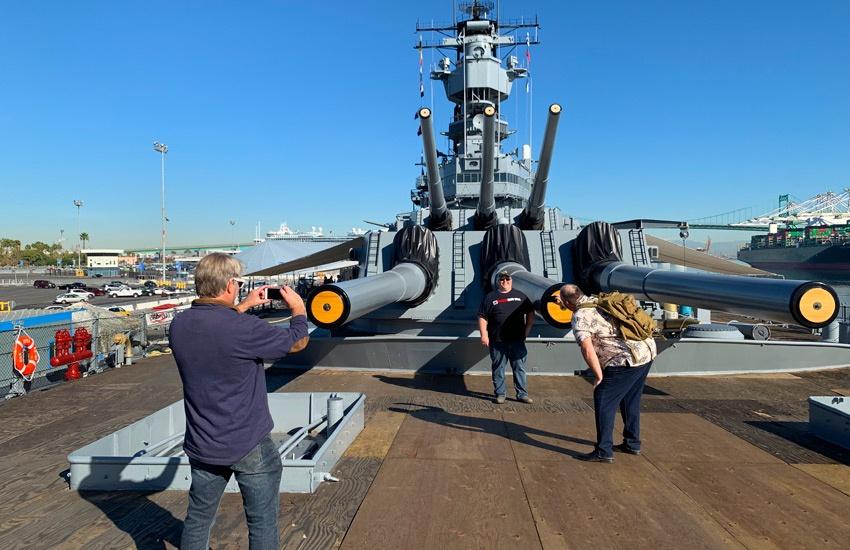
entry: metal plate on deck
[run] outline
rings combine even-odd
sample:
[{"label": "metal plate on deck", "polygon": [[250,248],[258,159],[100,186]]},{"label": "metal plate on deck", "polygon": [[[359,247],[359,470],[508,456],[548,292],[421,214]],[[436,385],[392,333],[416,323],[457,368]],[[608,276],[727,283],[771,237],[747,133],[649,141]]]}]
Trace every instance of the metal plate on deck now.
[{"label": "metal plate on deck", "polygon": [[850,398],[839,396],[813,396],[808,398],[809,408],[809,430],[818,437],[847,449],[850,449]]},{"label": "metal plate on deck", "polygon": [[[71,453],[68,458],[70,465],[70,488],[76,490],[116,490],[139,491],[188,490],[191,484],[191,471],[188,458],[182,450],[183,434],[185,427],[184,404],[181,400]],[[268,395],[270,413],[274,422],[272,437],[279,449],[283,465],[280,493],[312,493],[329,475],[343,453],[364,427],[364,394],[351,392],[345,393],[313,392],[309,393],[276,393]],[[333,394],[343,399],[344,416],[327,435],[327,417],[328,399]],[[235,478],[231,478],[225,492],[239,492]]]}]

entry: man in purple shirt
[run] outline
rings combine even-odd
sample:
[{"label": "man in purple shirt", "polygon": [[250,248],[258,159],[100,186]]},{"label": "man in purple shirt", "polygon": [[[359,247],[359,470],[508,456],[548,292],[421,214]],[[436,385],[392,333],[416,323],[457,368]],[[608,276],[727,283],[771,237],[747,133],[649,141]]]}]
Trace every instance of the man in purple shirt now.
[{"label": "man in purple shirt", "polygon": [[183,384],[186,425],[184,448],[190,462],[192,474],[188,508],[181,543],[183,549],[208,549],[211,530],[222,494],[231,476],[235,474],[242,496],[248,525],[250,549],[279,548],[278,516],[279,510],[279,489],[282,465],[271,435],[273,423],[268,407],[264,363],[303,349],[308,341],[306,311],[303,300],[289,286],[281,289],[283,299],[293,313],[289,329],[277,328],[254,316],[244,314],[249,308],[268,303],[265,286],[254,290],[235,306],[243,280],[239,277],[243,266],[235,259],[221,252],[206,255],[198,264],[195,276],[198,299],[193,302],[192,307],[176,316],[170,326],[170,343]]}]

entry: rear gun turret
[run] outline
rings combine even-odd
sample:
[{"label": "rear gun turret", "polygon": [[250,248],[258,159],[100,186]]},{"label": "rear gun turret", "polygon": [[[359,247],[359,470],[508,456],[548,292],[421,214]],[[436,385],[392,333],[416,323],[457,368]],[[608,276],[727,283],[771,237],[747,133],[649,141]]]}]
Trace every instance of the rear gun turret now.
[{"label": "rear gun turret", "polygon": [[528,204],[518,219],[518,224],[522,229],[533,230],[540,230],[543,226],[543,216],[546,193],[549,177],[549,172],[561,107],[558,103],[550,105],[541,153],[532,189]]}]

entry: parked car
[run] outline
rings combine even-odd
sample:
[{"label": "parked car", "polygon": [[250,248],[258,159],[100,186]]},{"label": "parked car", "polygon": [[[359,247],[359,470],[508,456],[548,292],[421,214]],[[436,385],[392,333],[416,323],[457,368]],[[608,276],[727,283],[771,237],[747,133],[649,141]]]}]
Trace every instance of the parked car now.
[{"label": "parked car", "polygon": [[78,282],[66,283],[58,286],[59,289],[68,290],[79,289],[83,289],[87,287],[85,283],[77,281]]},{"label": "parked car", "polygon": [[102,290],[106,293],[110,292],[111,290],[115,290],[129,286],[118,281],[112,281],[101,286]]},{"label": "parked car", "polygon": [[56,284],[46,280],[35,280],[33,284],[34,288],[56,288]]},{"label": "parked car", "polygon": [[103,296],[107,294],[107,292],[99,288],[88,286],[90,287],[86,287],[82,290],[84,290],[91,293],[95,296]]},{"label": "parked car", "polygon": [[130,312],[119,306],[113,306],[108,308],[108,311],[116,313],[120,315],[129,316]]},{"label": "parked car", "polygon": [[145,287],[152,288],[158,288],[158,286],[156,282],[151,280],[147,280],[143,282],[143,286]]},{"label": "parked car", "polygon": [[142,290],[125,286],[121,288],[108,291],[109,296],[114,298],[117,297],[140,297]]},{"label": "parked car", "polygon": [[55,303],[66,304],[72,303],[85,302],[89,300],[90,294],[83,292],[72,291],[70,292],[64,293],[57,296],[54,301]]}]

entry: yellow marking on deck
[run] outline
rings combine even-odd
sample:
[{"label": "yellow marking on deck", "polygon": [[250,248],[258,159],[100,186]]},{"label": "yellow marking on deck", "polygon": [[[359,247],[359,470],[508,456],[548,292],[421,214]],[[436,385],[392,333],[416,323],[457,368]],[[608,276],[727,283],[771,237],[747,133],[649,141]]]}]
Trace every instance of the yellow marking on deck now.
[{"label": "yellow marking on deck", "polygon": [[366,422],[363,430],[345,452],[343,456],[365,458],[385,458],[400,427],[407,413],[382,411],[377,413]]}]

